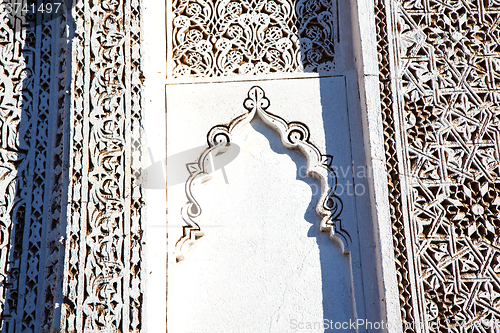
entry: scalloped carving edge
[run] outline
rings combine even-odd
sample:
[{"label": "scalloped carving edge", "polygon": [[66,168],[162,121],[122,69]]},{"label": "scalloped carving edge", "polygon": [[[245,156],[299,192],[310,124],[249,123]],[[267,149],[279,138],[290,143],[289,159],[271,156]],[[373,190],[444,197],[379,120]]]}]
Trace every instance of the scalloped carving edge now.
[{"label": "scalloped carving edge", "polygon": [[193,245],[197,239],[205,235],[196,220],[202,213],[201,207],[193,195],[192,185],[195,180],[201,177],[210,177],[207,168],[213,157],[228,150],[233,132],[251,122],[257,114],[268,126],[279,132],[282,144],[289,149],[299,149],[307,159],[307,175],[319,179],[321,183],[321,194],[315,209],[317,213],[322,219],[320,225],[320,230],[329,233],[329,238],[340,237],[345,250],[351,242],[351,237],[342,227],[339,217],[343,208],[341,199],[335,193],[337,182],[336,174],[331,166],[333,159],[331,155],[321,154],[320,150],[309,141],[310,132],[307,126],[300,122],[288,122],[278,116],[268,112],[267,108],[271,105],[262,88],[258,86],[254,86],[249,90],[247,98],[243,101],[243,105],[247,112],[239,116],[226,125],[219,125],[212,127],[207,136],[208,147],[200,156],[197,162],[185,164],[190,174],[186,182],[185,190],[188,200],[181,210],[181,216],[186,224],[183,228],[183,236],[176,242],[176,258],[178,262],[185,258],[186,249]]}]

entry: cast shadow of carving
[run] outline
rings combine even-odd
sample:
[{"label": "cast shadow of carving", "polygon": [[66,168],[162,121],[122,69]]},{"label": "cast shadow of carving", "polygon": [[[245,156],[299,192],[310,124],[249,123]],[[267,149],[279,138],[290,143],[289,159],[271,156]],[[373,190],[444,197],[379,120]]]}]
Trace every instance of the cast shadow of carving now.
[{"label": "cast shadow of carving", "polygon": [[[376,234],[370,218],[367,214],[359,214],[358,210],[368,212],[372,208],[365,206],[367,201],[356,197],[368,195],[366,160],[364,152],[353,150],[351,130],[351,123],[361,123],[361,117],[354,111],[361,110],[358,97],[358,92],[350,93],[355,89],[359,89],[356,81],[356,68],[353,45],[351,10],[349,5],[339,1],[321,1],[312,7],[307,0],[295,0],[297,20],[295,25],[301,33],[299,37],[300,45],[300,55],[304,72],[318,74],[326,152],[334,156],[334,168],[337,172],[337,195],[346,203],[350,201],[353,205],[347,206],[340,218],[344,221],[344,225],[358,221],[363,230],[354,235],[352,248],[357,248],[355,257],[350,253],[346,253],[350,263],[349,272],[345,272],[352,281],[353,292],[351,296],[352,316],[353,320],[359,316],[356,311],[364,308],[364,284],[368,283],[372,289],[377,288],[375,279],[368,281],[361,276],[358,269],[353,269],[351,265],[363,265],[372,270],[377,262],[375,251],[367,251],[363,249],[376,249],[375,239],[370,236]],[[331,297],[329,289],[334,280],[329,282],[337,264],[331,261],[331,251],[336,251],[330,247],[339,245],[333,244],[311,227],[311,236],[315,235],[320,249],[323,283],[323,303],[324,319],[335,317],[335,302],[340,301],[335,297]],[[344,140],[339,140],[337,127],[332,126],[332,112],[338,111],[331,107],[334,98],[342,98],[346,100],[348,129],[344,129],[350,136]],[[371,309],[360,310],[369,318],[381,318],[380,309],[372,305]],[[343,90],[332,85],[330,79],[335,77],[343,81]],[[339,162],[339,151],[350,155]],[[359,180],[355,163],[362,168]],[[324,332],[337,331],[331,325]],[[311,219],[315,218],[309,209],[307,213]],[[354,136],[362,137],[362,133],[354,133]],[[358,234],[365,234],[363,238],[358,238]]]},{"label": "cast shadow of carving", "polygon": [[[58,11],[51,14],[38,12],[22,11],[23,4],[38,9],[43,1],[27,0],[1,4],[0,10],[0,198],[0,271],[4,272],[0,280],[0,299],[5,301],[0,305],[2,330],[8,332],[28,329],[50,331],[56,326],[60,308],[54,305],[62,299],[62,269],[64,262],[64,245],[60,239],[65,236],[64,205],[65,188],[63,182],[67,181],[63,164],[67,162],[63,147],[65,143],[65,111],[68,107],[66,69],[71,67],[71,57],[64,57],[72,52],[67,44],[67,28],[71,33],[72,27],[67,12],[71,6],[71,1],[61,1]],[[54,63],[52,59],[59,59],[61,63]]]},{"label": "cast shadow of carving", "polygon": [[321,218],[315,210],[316,204],[320,198],[320,193],[317,189],[319,188],[320,184],[319,180],[306,175],[303,170],[307,169],[307,160],[301,153],[293,150],[288,150],[282,146],[278,134],[261,122],[252,122],[250,125],[258,132],[264,135],[269,141],[271,149],[277,154],[287,154],[296,165],[296,179],[306,183],[311,189],[311,197],[307,208],[304,214],[304,220],[311,224],[306,236],[315,238],[319,251],[319,260],[321,269],[323,308],[323,320],[327,319],[329,323],[324,332],[333,332],[334,328],[330,328],[330,322],[348,322],[351,314],[350,308],[353,301],[350,294],[345,293],[345,286],[350,292],[351,282],[351,272],[349,253],[343,253],[344,249],[343,241],[338,235],[330,238],[328,233],[322,232],[320,229]]}]

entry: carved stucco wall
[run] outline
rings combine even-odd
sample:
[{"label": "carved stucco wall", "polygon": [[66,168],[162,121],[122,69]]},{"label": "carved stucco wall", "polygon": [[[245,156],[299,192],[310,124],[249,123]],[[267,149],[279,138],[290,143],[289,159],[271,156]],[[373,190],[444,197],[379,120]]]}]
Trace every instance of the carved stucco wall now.
[{"label": "carved stucco wall", "polygon": [[171,55],[173,69],[171,73],[172,77],[200,77],[223,76],[238,74],[251,75],[286,72],[323,72],[332,70],[335,66],[334,58],[335,44],[338,39],[338,7],[337,0],[327,0],[273,1],[263,0],[251,1],[172,1],[172,51]]},{"label": "carved stucco wall", "polygon": [[[141,250],[141,223],[142,195],[137,179],[139,174],[141,109],[140,39],[140,2],[76,1],[72,10],[74,23],[67,28],[66,15],[48,19],[39,14],[35,21],[10,14],[5,1],[0,4],[0,178],[0,254],[2,330],[8,332],[20,331],[45,332],[59,325],[56,303],[62,301],[61,324],[64,332],[104,329],[136,332],[141,330],[142,283]],[[375,0],[381,96],[394,242],[403,324],[424,323],[421,327],[404,331],[449,332],[478,332],[499,314],[499,210],[498,85],[500,1],[431,1]],[[334,68],[333,50],[339,31],[329,18],[337,15],[334,2],[305,2],[299,9],[285,2],[279,8],[263,1],[258,12],[245,2],[231,2],[232,13],[207,3],[202,11],[198,2],[175,8],[176,22],[171,76],[222,76],[235,73],[322,71]],[[264,24],[268,32],[260,41],[244,31],[258,31]],[[226,37],[227,43],[219,46],[208,38],[209,33]],[[310,21],[296,21],[297,9],[309,13]],[[68,58],[67,34],[72,38],[72,58]],[[277,23],[286,8],[288,15],[284,23]],[[208,25],[215,16],[220,24]],[[63,202],[67,190],[68,212]],[[70,184],[65,183],[65,172],[69,173]],[[199,32],[188,34],[188,26]],[[260,54],[267,62],[259,63]]]},{"label": "carved stucco wall", "polygon": [[[73,8],[66,8],[63,3],[55,12],[55,3],[48,1],[35,1],[34,14],[21,11],[24,6],[32,4],[25,1],[5,1],[0,4],[0,231],[0,304],[2,332],[51,332],[55,329],[65,332],[102,331],[137,332],[141,330],[142,282],[142,239],[141,212],[143,201],[139,183],[141,104],[142,80],[140,68],[140,1],[95,1],[73,1]],[[37,9],[48,4],[54,4],[52,15]]]},{"label": "carved stucco wall", "polygon": [[78,1],[74,4],[73,13],[75,28],[72,40],[72,65],[70,153],[70,179],[68,199],[68,221],[63,289],[64,300],[61,317],[61,330],[65,332],[82,331],[137,332],[141,331],[142,313],[142,268],[141,263],[142,239],[141,211],[143,204],[140,182],[140,161],[141,92],[142,86],[140,36],[140,1],[128,0],[122,2],[105,0],[96,2]]},{"label": "carved stucco wall", "polygon": [[499,134],[499,98],[500,80],[498,75],[500,62],[499,33],[500,1],[432,1],[376,0],[375,4],[380,66],[380,83],[393,232],[400,291],[401,313],[406,332],[484,332],[495,321],[499,326],[500,294],[499,237],[500,233],[499,212],[499,167],[500,163]]}]

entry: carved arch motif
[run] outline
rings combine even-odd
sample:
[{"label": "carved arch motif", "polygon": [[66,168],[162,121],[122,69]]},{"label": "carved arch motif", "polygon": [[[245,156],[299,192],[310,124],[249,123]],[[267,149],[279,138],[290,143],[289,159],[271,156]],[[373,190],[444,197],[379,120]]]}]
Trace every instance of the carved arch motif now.
[{"label": "carved arch motif", "polygon": [[243,104],[247,112],[232,120],[229,124],[214,126],[207,135],[208,147],[200,156],[197,162],[186,165],[190,174],[185,186],[186,194],[188,201],[181,210],[182,218],[186,224],[183,228],[183,235],[176,244],[176,257],[178,262],[184,259],[183,250],[204,234],[196,219],[201,215],[202,209],[193,194],[192,185],[195,180],[208,175],[207,168],[212,162],[213,157],[226,151],[231,141],[233,131],[251,122],[257,114],[263,121],[278,132],[285,147],[291,149],[298,149],[304,154],[308,161],[307,170],[307,175],[317,178],[321,181],[321,194],[316,207],[317,214],[321,217],[320,230],[329,233],[330,237],[337,235],[343,239],[345,247],[351,242],[349,234],[342,229],[340,217],[342,209],[341,199],[335,193],[337,183],[336,174],[331,166],[333,157],[320,152],[318,148],[309,141],[310,132],[307,126],[300,122],[288,122],[278,116],[266,111],[270,104],[262,88],[255,86],[249,90],[248,95]]}]

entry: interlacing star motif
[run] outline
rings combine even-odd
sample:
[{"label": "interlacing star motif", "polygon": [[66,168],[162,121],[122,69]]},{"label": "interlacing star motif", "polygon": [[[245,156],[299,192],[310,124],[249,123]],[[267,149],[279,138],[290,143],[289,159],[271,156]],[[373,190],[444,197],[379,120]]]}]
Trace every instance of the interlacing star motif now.
[{"label": "interlacing star motif", "polygon": [[424,302],[420,315],[426,332],[476,332],[477,324],[487,320],[500,320],[500,168],[500,132],[499,127],[500,101],[500,24],[500,1],[469,0],[465,1],[419,1],[393,0],[392,5],[396,12],[397,73],[401,75],[401,82],[398,88],[404,111],[403,145],[405,173],[408,188],[409,228],[413,242],[407,243],[413,254],[416,277],[416,298]]}]

